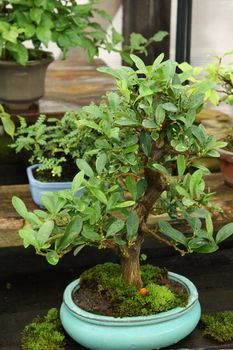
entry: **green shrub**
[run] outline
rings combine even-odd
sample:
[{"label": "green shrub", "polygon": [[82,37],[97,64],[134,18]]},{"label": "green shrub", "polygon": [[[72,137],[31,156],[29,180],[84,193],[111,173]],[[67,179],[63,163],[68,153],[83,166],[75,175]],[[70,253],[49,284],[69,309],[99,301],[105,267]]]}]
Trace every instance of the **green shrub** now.
[{"label": "green shrub", "polygon": [[233,311],[226,311],[224,312],[219,312],[212,315],[204,315],[201,317],[201,321],[204,328],[203,329],[203,334],[211,337],[220,342],[222,342],[229,341],[233,339]]},{"label": "green shrub", "polygon": [[61,330],[61,325],[58,316],[58,309],[53,308],[48,311],[46,316],[42,319],[38,316],[28,325],[24,329],[22,335],[22,343],[21,341],[22,350],[65,350],[65,340],[64,342],[65,337]]}]

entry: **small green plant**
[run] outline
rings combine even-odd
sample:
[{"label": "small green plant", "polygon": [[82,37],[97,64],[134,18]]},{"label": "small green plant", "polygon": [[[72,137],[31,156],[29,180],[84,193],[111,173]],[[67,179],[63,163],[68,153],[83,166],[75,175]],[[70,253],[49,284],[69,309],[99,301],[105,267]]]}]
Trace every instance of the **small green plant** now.
[{"label": "small green plant", "polygon": [[[137,53],[141,52],[145,52],[148,45],[153,42],[162,40],[167,33],[163,32],[158,33],[147,40],[142,35],[133,33],[131,36],[130,45],[123,45],[121,49],[116,46],[123,43],[123,38],[113,27],[111,38],[108,37],[105,29],[98,23],[93,20],[93,16],[97,14],[111,23],[111,18],[107,13],[96,6],[99,0],[91,0],[86,4],[79,4],[74,0],[2,0],[0,3],[0,60],[13,60],[23,65],[25,65],[29,59],[39,59],[43,57],[43,45],[47,48],[50,41],[57,44],[65,56],[69,48],[80,47],[85,49],[90,60],[98,54],[99,48],[105,48],[108,52],[115,51],[121,53],[123,60],[131,62],[129,54],[133,52]],[[33,49],[28,50],[24,43],[30,39]]]},{"label": "small green plant", "polygon": [[203,327],[203,334],[207,336],[211,337],[219,342],[224,342],[233,340],[233,311],[226,311],[224,312],[220,312],[210,315],[202,315],[201,320]]},{"label": "small green plant", "polygon": [[16,153],[24,151],[31,164],[35,164],[40,163],[41,165],[37,170],[37,179],[52,181],[57,180],[62,177],[67,177],[67,180],[71,181],[76,172],[76,167],[75,160],[80,157],[80,153],[82,152],[82,137],[77,126],[77,113],[73,112],[67,112],[62,119],[49,119],[45,116],[41,115],[34,124],[28,125],[24,117],[19,117],[20,124],[17,128],[15,134],[15,140],[11,147],[15,149]]},{"label": "small green plant", "polygon": [[0,121],[2,122],[3,126],[4,129],[7,134],[11,136],[12,139],[14,137],[15,127],[14,123],[11,119],[10,113],[9,115],[4,109],[2,105],[0,105]]},{"label": "small green plant", "polygon": [[47,315],[43,318],[37,317],[28,325],[24,329],[22,333],[22,337],[21,346],[22,350],[65,350],[65,337],[61,329],[62,329],[59,318],[58,313],[58,309],[53,308],[48,311]]},{"label": "small green plant", "polygon": [[[213,136],[209,136],[203,126],[194,124],[196,116],[205,103],[206,86],[198,84],[186,84],[187,74],[177,72],[177,63],[171,60],[163,61],[164,54],[160,54],[151,65],[147,66],[138,56],[130,55],[137,68],[123,67],[117,70],[106,67],[100,70],[111,74],[116,78],[117,91],[107,94],[99,106],[93,104],[83,108],[76,122],[83,149],[76,161],[79,171],[73,180],[71,191],[48,193],[42,197],[46,211],[36,210],[30,214],[21,199],[14,197],[13,204],[16,210],[29,224],[19,231],[25,247],[34,246],[36,253],[45,257],[50,264],[56,264],[64,255],[73,250],[76,255],[84,246],[94,246],[100,249],[111,249],[119,256],[123,278],[129,284],[134,284],[139,288],[143,287],[140,264],[141,247],[145,237],[150,236],[172,247],[182,255],[195,252],[208,253],[217,251],[221,242],[233,234],[233,223],[227,224],[215,233],[211,215],[221,209],[211,202],[214,195],[205,185],[204,175],[210,172],[205,167],[196,165],[195,160],[206,156],[215,157],[220,155],[214,148],[226,146],[224,142],[217,141]],[[184,233],[174,228],[174,221],[184,218],[191,229],[191,233]],[[155,214],[166,213],[166,218],[160,220],[151,227],[147,222],[151,212]],[[81,197],[77,198],[74,194],[85,186],[85,190]],[[173,176],[172,170],[177,168],[177,176]]]}]

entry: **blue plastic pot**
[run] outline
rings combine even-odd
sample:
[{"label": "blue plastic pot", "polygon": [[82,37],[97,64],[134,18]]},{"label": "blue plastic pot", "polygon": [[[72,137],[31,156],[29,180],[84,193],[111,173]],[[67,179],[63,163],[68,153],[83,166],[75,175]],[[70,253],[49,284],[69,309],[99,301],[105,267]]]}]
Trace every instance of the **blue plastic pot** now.
[{"label": "blue plastic pot", "polygon": [[188,304],[185,308],[180,307],[155,315],[139,317],[133,317],[117,318],[93,314],[85,311],[80,308],[73,302],[72,295],[73,291],[79,288],[79,279],[73,282],[65,289],[63,301],[60,312],[61,321],[68,334],[76,341],[88,349],[97,350],[150,350],[159,349],[176,343],[192,332],[196,326],[200,318],[201,312],[197,291],[193,283],[183,276],[169,272],[169,278],[182,284],[187,290],[189,294]]},{"label": "blue plastic pot", "polygon": [[[34,164],[36,165],[29,166],[27,169],[27,174],[29,182],[30,188],[31,193],[33,200],[38,206],[43,207],[42,200],[41,202],[41,197],[42,193],[47,192],[56,192],[62,190],[71,189],[72,185],[72,182],[42,182],[35,179],[33,175],[33,170],[39,167],[41,165],[39,164]],[[78,191],[76,195],[79,196],[83,193],[83,190],[79,191]]]}]

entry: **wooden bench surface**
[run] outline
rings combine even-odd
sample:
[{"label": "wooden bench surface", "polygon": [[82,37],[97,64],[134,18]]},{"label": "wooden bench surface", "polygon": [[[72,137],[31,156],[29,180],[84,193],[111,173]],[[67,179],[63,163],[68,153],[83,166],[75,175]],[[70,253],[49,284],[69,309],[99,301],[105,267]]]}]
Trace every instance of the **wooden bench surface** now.
[{"label": "wooden bench surface", "polygon": [[[18,246],[22,245],[22,241],[18,236],[18,231],[24,224],[24,220],[17,214],[12,206],[11,201],[12,197],[15,195],[19,196],[27,205],[28,209],[32,210],[38,207],[33,203],[28,185],[11,185],[9,186],[0,186],[0,247],[14,246]],[[215,202],[223,208],[223,213],[217,214],[214,219],[215,227],[217,229],[225,223],[233,221],[233,209],[232,205],[233,199],[233,189],[225,185],[221,174],[212,174],[206,178],[207,185],[216,193],[213,200]],[[152,216],[149,220],[152,223],[157,218]],[[182,227],[182,222],[177,225]],[[184,230],[188,228],[183,227]]]}]

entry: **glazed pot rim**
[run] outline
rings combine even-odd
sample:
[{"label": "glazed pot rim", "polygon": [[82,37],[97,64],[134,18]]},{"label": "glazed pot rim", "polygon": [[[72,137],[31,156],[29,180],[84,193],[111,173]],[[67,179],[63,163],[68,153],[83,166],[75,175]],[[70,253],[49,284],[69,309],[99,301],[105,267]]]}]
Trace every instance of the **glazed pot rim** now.
[{"label": "glazed pot rim", "polygon": [[229,155],[233,156],[233,152],[231,151],[230,151],[223,149],[217,148],[216,150],[221,154],[219,155],[224,154],[222,155],[226,154],[224,155]]},{"label": "glazed pot rim", "polygon": [[75,317],[85,320],[90,323],[99,323],[117,326],[124,326],[134,324],[140,324],[157,323],[166,321],[181,316],[194,306],[198,300],[198,294],[197,290],[195,286],[190,280],[183,276],[172,272],[168,272],[169,278],[183,285],[186,289],[189,295],[188,302],[185,307],[177,307],[168,311],[162,312],[154,315],[146,316],[124,317],[123,318],[100,315],[91,313],[86,311],[82,309],[74,303],[72,296],[73,292],[79,288],[79,284],[80,278],[70,283],[66,288],[63,295],[63,303]]},{"label": "glazed pot rim", "polygon": [[5,66],[3,65],[14,66],[22,66],[20,67],[32,66],[40,64],[47,64],[52,62],[53,60],[54,62],[54,56],[52,52],[48,51],[38,50],[45,53],[46,55],[47,56],[40,59],[32,60],[28,60],[28,61],[25,66],[22,65],[15,61],[1,60],[0,58],[0,65]]}]

